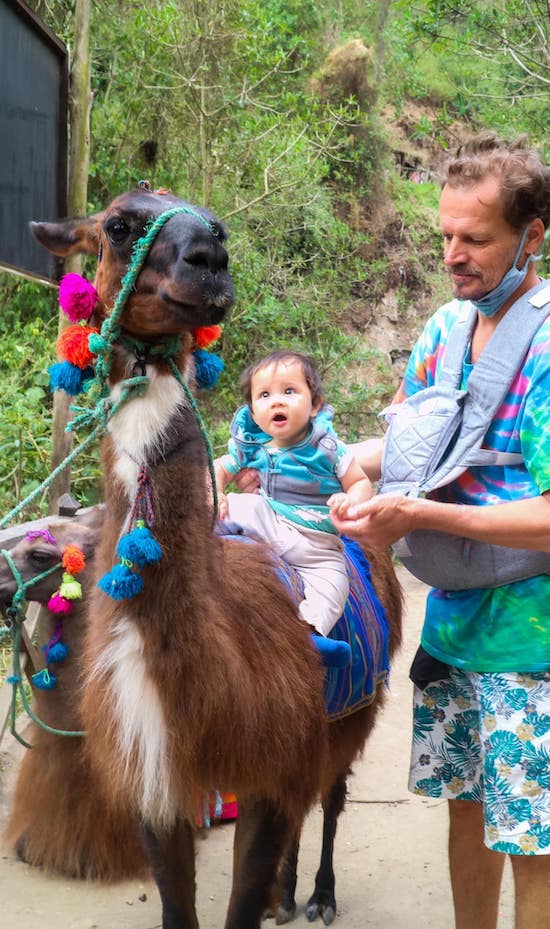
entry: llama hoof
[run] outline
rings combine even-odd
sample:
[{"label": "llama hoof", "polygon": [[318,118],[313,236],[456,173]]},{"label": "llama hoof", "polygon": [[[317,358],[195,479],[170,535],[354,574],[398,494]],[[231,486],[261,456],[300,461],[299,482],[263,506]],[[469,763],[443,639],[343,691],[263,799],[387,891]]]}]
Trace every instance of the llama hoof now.
[{"label": "llama hoof", "polygon": [[322,915],[322,919],[325,926],[331,925],[335,919],[336,913],[335,909],[331,906],[328,906],[323,909]]},{"label": "llama hoof", "polygon": [[283,925],[288,923],[293,920],[296,914],[296,904],[294,903],[287,906],[280,904],[278,905],[276,917],[276,925]]},{"label": "llama hoof", "polygon": [[324,902],[319,898],[314,895],[307,904],[306,911],[306,916],[309,922],[314,922],[320,915],[325,926],[329,926],[334,922],[336,914],[336,904],[334,900]]},{"label": "llama hoof", "polygon": [[24,834],[16,841],[14,848],[17,858],[24,863],[28,863],[27,860],[26,848],[27,846]]}]

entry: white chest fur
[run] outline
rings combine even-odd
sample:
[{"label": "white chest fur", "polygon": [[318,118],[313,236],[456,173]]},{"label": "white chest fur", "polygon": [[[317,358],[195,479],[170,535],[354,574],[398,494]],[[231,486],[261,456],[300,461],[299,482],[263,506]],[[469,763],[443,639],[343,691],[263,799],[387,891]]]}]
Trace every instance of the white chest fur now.
[{"label": "white chest fur", "polygon": [[[115,472],[127,491],[129,502],[133,501],[136,491],[139,469],[148,452],[153,452],[162,444],[172,419],[178,408],[186,405],[187,401],[181,386],[173,376],[168,374],[159,375],[155,366],[147,366],[147,374],[150,380],[146,393],[130,400],[122,406],[109,423],[109,429],[117,452],[114,465]],[[117,400],[121,394],[118,384],[112,391],[113,400]]]},{"label": "white chest fur", "polygon": [[109,680],[105,695],[115,719],[120,756],[123,760],[126,782],[139,803],[144,820],[155,826],[169,826],[175,818],[176,810],[171,790],[166,721],[156,685],[148,674],[143,654],[143,641],[138,629],[129,618],[121,616],[112,631],[108,646],[104,649],[92,674],[107,675]]}]

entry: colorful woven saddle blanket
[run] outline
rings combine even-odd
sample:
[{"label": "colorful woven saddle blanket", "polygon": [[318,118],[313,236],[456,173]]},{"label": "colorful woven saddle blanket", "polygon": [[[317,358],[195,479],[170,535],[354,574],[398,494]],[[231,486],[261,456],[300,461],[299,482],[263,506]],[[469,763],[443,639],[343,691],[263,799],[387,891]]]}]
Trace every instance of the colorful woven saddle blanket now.
[{"label": "colorful woven saddle blanket", "polygon": [[[384,609],[375,592],[372,582],[369,562],[358,543],[343,537],[350,592],[344,613],[329,635],[332,639],[347,641],[350,646],[352,658],[350,664],[343,668],[325,668],[325,703],[330,721],[340,719],[371,703],[375,696],[378,685],[387,681],[389,670],[389,627]],[[276,560],[276,571],[298,604],[303,597],[301,580],[296,570],[292,568],[281,558],[274,556]],[[234,537],[250,542],[247,536],[239,535]]]}]

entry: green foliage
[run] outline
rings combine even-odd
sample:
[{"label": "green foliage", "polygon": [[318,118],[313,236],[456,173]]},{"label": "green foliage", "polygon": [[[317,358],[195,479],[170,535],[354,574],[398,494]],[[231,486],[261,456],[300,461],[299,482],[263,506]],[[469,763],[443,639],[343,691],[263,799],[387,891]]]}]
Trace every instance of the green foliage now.
[{"label": "green foliage", "polygon": [[550,78],[550,20],[547,0],[535,0],[528,4],[515,0],[426,0],[415,4],[398,0],[393,6],[393,26],[401,38],[408,75],[413,79],[413,94],[436,93],[441,99],[450,102],[457,114],[474,118],[483,125],[505,134],[514,134],[527,131],[541,144],[547,144],[547,129],[550,112],[548,85]]},{"label": "green foliage", "polygon": [[[47,388],[48,380],[45,360],[55,339],[56,325],[52,306],[55,296],[51,289],[0,273],[0,300],[4,308],[0,318],[0,339],[3,351],[0,360],[0,388],[2,392],[2,424],[0,444],[0,514],[7,512],[41,483],[49,469],[52,405]],[[38,503],[34,513],[41,509]]]},{"label": "green foliage", "polygon": [[[389,289],[397,293],[397,310],[403,317],[433,290],[435,306],[442,290],[437,215],[438,187],[433,183],[414,184],[395,173],[388,141],[393,116],[380,116],[389,102],[398,119],[412,97],[425,105],[408,130],[411,147],[438,155],[454,142],[456,119],[513,133],[527,128],[543,143],[549,108],[524,75],[524,88],[517,82],[521,68],[496,38],[505,27],[519,49],[523,40],[520,3],[431,0],[417,4],[386,0],[213,0],[123,0],[115,5],[100,0],[92,5],[92,143],[89,190],[90,208],[97,209],[142,178],[209,206],[227,221],[237,301],[220,346],[226,367],[217,389],[199,398],[216,452],[224,449],[230,416],[239,402],[239,374],[250,360],[282,344],[310,352],[318,361],[341,434],[350,440],[378,429],[374,413],[392,396],[396,380],[386,356],[365,344],[356,307],[369,320]],[[0,275],[2,357],[0,383],[3,392],[0,473],[0,512],[6,512],[49,472],[52,401],[47,388],[47,368],[53,361],[57,324],[56,293],[39,285]],[[365,73],[355,72],[356,84],[346,82],[354,61],[343,62],[341,76],[332,78],[325,68],[328,52],[352,39],[366,46]],[[38,0],[32,5],[62,39],[71,45],[74,7],[71,0]],[[73,469],[74,490],[83,502],[94,502],[99,492],[99,466],[95,452]],[[540,0],[534,0],[528,9],[538,13]],[[45,508],[39,500],[28,517]],[[548,37],[547,22],[536,35]],[[487,48],[475,46],[482,34]]]},{"label": "green foliage", "polygon": [[[2,395],[2,408],[0,442],[0,517],[4,515],[41,485],[51,472],[52,398],[49,386],[48,368],[55,359],[54,345],[57,336],[58,316],[56,292],[52,288],[0,272],[0,299],[3,309],[0,319],[0,341],[2,345],[0,360],[0,388]],[[78,461],[73,472],[73,485],[84,505],[97,501],[98,469],[97,454]],[[48,513],[47,491],[43,491],[26,509],[22,518],[29,519]]]}]

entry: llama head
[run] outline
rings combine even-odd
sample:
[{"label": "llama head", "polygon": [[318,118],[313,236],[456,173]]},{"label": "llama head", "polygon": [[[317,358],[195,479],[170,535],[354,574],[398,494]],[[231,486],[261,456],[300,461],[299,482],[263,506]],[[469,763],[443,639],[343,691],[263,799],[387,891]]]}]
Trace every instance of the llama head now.
[{"label": "llama head", "polygon": [[133,246],[144,235],[149,224],[162,214],[175,208],[181,210],[164,223],[152,243],[134,287],[128,295],[120,320],[123,331],[148,341],[160,336],[181,335],[196,327],[220,323],[233,302],[233,287],[228,268],[228,256],[225,248],[226,232],[220,222],[206,209],[194,206],[169,193],[158,193],[142,188],[117,196],[104,211],[83,219],[72,219],[56,222],[34,222],[30,224],[32,233],[41,245],[58,256],[85,253],[99,255],[95,283],[101,301],[93,319],[98,324],[112,310],[124,276],[131,262]]},{"label": "llama head", "polygon": [[[61,561],[65,548],[69,545],[75,545],[82,551],[88,563],[93,556],[99,537],[103,516],[103,507],[95,507],[79,516],[68,518],[53,518],[47,529],[39,532],[31,532],[10,549],[9,553],[24,583],[59,565],[59,569],[26,589],[26,599],[42,603],[46,603],[59,586],[64,571]],[[0,557],[0,612],[4,613],[17,589],[17,582],[5,557]]]}]

